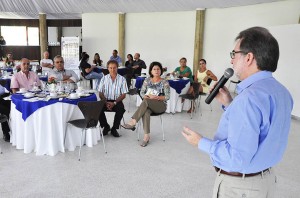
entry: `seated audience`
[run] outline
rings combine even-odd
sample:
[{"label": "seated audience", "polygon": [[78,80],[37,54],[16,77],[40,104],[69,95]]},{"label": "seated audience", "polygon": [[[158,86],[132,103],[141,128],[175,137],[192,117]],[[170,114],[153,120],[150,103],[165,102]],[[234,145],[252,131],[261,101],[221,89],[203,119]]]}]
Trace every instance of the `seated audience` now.
[{"label": "seated audience", "polygon": [[68,70],[64,69],[64,60],[62,56],[58,55],[54,57],[54,64],[55,68],[49,73],[48,78],[55,78],[56,81],[59,82],[57,81],[65,82],[76,83],[80,80],[79,79],[76,73],[72,70]]},{"label": "seated audience", "polygon": [[97,66],[102,66],[103,61],[100,59],[100,55],[97,53],[95,53],[93,63],[94,64]]},{"label": "seated audience", "polygon": [[11,80],[11,89],[13,93],[16,93],[20,88],[24,88],[27,90],[28,90],[32,89],[35,84],[38,86],[41,86],[41,82],[40,82],[39,78],[35,72],[31,71],[29,71],[30,63],[30,61],[26,58],[22,58],[21,61],[21,71],[13,75],[12,79]]},{"label": "seated audience", "polygon": [[0,61],[4,60],[2,59],[4,55],[3,51],[4,51],[2,46],[6,45],[6,41],[5,41],[3,36],[0,36]]},{"label": "seated audience", "polygon": [[134,78],[136,78],[136,77],[141,75],[141,73],[142,69],[146,69],[147,67],[144,61],[140,59],[140,55],[139,53],[135,53],[134,58],[132,69],[132,73]]},{"label": "seated audience", "polygon": [[[8,119],[9,117],[10,112],[10,108],[11,102],[9,100],[5,100],[4,101],[3,96],[7,94],[5,94],[5,89],[1,84],[0,87],[0,114],[6,115]],[[3,137],[6,142],[10,142],[10,133],[9,135],[10,129],[8,123],[9,122],[4,122],[2,123],[1,124],[3,133]]]},{"label": "seated audience", "polygon": [[122,65],[122,60],[120,56],[118,56],[118,52],[115,48],[115,50],[113,50],[112,55],[110,58],[110,60],[114,60],[118,62],[118,66],[121,65]]},{"label": "seated audience", "polygon": [[[214,80],[212,81],[216,81],[218,80],[216,76],[209,70],[206,67],[206,61],[205,59],[201,59],[199,62],[199,68],[197,71],[197,73],[194,78],[194,83],[200,83],[199,90],[193,90],[193,86],[190,87],[187,94],[194,94],[195,91],[199,91],[201,93],[208,93],[210,88],[208,84],[210,84],[209,81]],[[192,113],[190,112],[194,110],[191,106],[190,110],[188,110],[188,113]]]},{"label": "seated audience", "polygon": [[96,89],[98,89],[99,84],[102,77],[103,77],[103,73],[99,73],[92,71],[98,66],[94,65],[92,66],[88,63],[89,57],[89,55],[88,54],[84,54],[80,63],[80,67],[84,77],[87,79],[96,79]]},{"label": "seated audience", "polygon": [[125,65],[127,72],[126,70],[126,75],[124,76],[126,79],[128,87],[132,86],[131,85],[132,73],[133,60],[133,56],[130,54],[128,54],[127,57],[127,62],[126,60]]},{"label": "seated audience", "polygon": [[43,54],[43,58],[40,62],[41,68],[42,66],[42,71],[49,71],[53,69],[54,67],[53,62],[50,58],[49,60],[49,52],[47,51],[46,50]]},{"label": "seated audience", "polygon": [[151,113],[162,113],[166,111],[167,105],[167,101],[170,97],[170,87],[168,81],[161,78],[161,73],[162,75],[163,69],[161,63],[157,62],[151,62],[149,69],[149,73],[150,77],[145,79],[142,86],[140,94],[143,99],[143,101],[134,114],[129,122],[122,127],[128,129],[135,130],[135,126],[138,121],[142,118],[144,131],[144,137],[141,146],[144,147],[149,143],[150,137],[150,117]]},{"label": "seated audience", "polygon": [[188,60],[184,57],[179,60],[180,66],[176,68],[174,72],[172,72],[172,75],[174,75],[176,71],[179,75],[178,77],[180,78],[185,77],[189,78],[191,82],[193,82],[193,78],[191,68],[186,65],[187,61]]},{"label": "seated audience", "polygon": [[[111,134],[115,137],[121,137],[117,131],[119,127],[121,120],[125,111],[124,105],[122,101],[125,99],[128,90],[125,78],[117,73],[118,66],[118,62],[114,60],[110,60],[107,64],[109,74],[108,74],[102,78],[98,89],[100,98],[105,101],[105,105],[99,117],[100,125],[103,129],[103,135],[107,135],[110,130]],[[116,112],[114,118],[113,126],[111,129],[108,123],[104,111],[111,111]]]},{"label": "seated audience", "polygon": [[10,51],[9,54],[8,52],[6,56],[5,63],[6,67],[13,68],[15,65],[15,60],[13,59],[13,55]]}]

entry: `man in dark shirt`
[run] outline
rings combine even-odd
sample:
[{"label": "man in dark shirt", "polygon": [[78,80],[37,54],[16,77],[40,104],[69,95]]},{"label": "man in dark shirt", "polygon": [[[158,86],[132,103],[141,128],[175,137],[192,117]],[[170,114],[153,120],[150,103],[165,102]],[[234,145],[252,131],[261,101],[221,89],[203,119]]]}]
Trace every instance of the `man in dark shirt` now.
[{"label": "man in dark shirt", "polygon": [[[11,102],[9,100],[5,100],[2,98],[8,95],[5,93],[5,89],[1,84],[0,86],[0,114],[5,115],[8,119],[9,117],[10,112],[10,108]],[[10,133],[9,135],[10,129],[8,123],[9,122],[3,122],[2,124],[1,122],[3,134],[3,137],[6,142],[10,142]],[[0,116],[0,119],[2,119],[2,116]]]},{"label": "man in dark shirt", "polygon": [[136,78],[136,77],[141,75],[141,73],[142,67],[144,69],[148,68],[147,67],[144,61],[140,59],[140,55],[139,53],[135,53],[134,58],[133,67],[132,65],[133,73],[133,77]]}]

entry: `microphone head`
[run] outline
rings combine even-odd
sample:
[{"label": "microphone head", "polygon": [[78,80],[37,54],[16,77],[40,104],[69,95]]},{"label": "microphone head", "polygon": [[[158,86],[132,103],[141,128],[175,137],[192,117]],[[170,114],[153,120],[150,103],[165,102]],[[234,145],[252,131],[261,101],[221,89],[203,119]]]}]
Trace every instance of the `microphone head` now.
[{"label": "microphone head", "polygon": [[233,76],[234,72],[235,71],[231,68],[227,68],[224,73],[224,77],[228,79]]}]

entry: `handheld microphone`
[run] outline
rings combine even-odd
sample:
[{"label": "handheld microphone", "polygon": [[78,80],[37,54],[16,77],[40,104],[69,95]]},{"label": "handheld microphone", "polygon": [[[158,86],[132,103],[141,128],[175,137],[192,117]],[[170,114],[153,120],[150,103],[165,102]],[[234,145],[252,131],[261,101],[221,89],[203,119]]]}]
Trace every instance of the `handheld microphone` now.
[{"label": "handheld microphone", "polygon": [[210,104],[214,98],[218,93],[220,88],[222,88],[228,80],[229,78],[233,76],[234,72],[232,68],[227,68],[224,73],[224,74],[221,78],[217,83],[213,90],[211,92],[208,96],[205,101],[208,104]]}]

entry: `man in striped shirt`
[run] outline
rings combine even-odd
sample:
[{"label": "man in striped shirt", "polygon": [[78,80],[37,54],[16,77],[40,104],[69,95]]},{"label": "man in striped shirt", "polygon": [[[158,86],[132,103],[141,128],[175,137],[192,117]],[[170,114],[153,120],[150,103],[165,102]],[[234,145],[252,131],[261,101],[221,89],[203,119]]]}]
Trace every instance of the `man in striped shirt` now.
[{"label": "man in striped shirt", "polygon": [[[101,113],[99,118],[100,124],[102,128],[104,127],[103,131],[103,135],[107,135],[110,130],[111,134],[115,137],[120,137],[119,132],[118,134],[117,129],[118,129],[125,110],[123,102],[122,102],[125,98],[128,91],[126,80],[125,78],[117,73],[118,66],[118,62],[114,60],[109,60],[107,66],[109,73],[101,79],[98,89],[100,98],[105,101],[105,105]],[[104,111],[111,111],[116,112],[114,119],[113,126],[111,129],[108,123]]]}]

